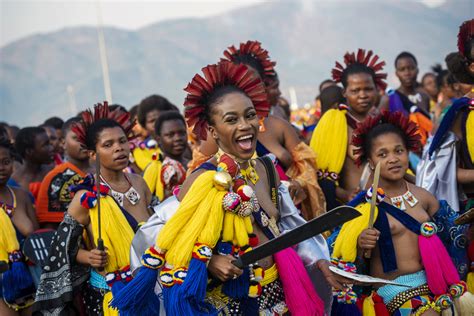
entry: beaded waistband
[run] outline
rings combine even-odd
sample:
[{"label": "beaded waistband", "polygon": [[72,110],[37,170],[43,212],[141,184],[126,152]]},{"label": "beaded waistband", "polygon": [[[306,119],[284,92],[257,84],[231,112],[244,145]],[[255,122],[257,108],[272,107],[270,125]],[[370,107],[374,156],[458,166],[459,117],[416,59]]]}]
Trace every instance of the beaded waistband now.
[{"label": "beaded waistband", "polygon": [[429,288],[427,284],[424,284],[424,285],[414,288],[408,290],[400,293],[398,294],[386,305],[389,312],[391,314],[395,312],[398,309],[407,301],[417,296],[425,296],[430,294],[430,292]]},{"label": "beaded waistband", "polygon": [[[411,288],[416,288],[421,286],[427,283],[425,271],[422,270],[417,272],[410,274],[400,276],[393,280],[394,282],[408,286]],[[385,304],[387,304],[394,299],[394,297],[403,292],[407,290],[407,287],[398,286],[394,285],[386,285],[381,287],[377,291],[378,295],[382,297]]]}]

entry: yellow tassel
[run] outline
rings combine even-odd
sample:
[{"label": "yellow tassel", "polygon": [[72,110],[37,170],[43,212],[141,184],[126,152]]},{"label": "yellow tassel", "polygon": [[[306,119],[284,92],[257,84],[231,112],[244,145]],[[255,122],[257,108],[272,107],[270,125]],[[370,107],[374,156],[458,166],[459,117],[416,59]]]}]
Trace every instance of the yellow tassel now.
[{"label": "yellow tassel", "polygon": [[161,179],[162,162],[158,158],[150,162],[144,171],[143,178],[147,184],[152,194],[154,194],[162,202],[164,198],[164,186]]},{"label": "yellow tassel", "polygon": [[222,240],[225,242],[232,242],[234,239],[233,226],[234,228],[234,218],[236,215],[232,214],[234,213],[226,212],[224,216],[224,222],[223,227]]},{"label": "yellow tassel", "polygon": [[[357,254],[357,240],[359,236],[363,230],[367,229],[370,215],[370,203],[362,203],[355,208],[363,215],[348,222],[343,225],[335,242],[334,250],[332,256],[336,258],[340,258],[345,261],[354,262],[356,258]],[[379,208],[375,207],[374,218],[374,222],[378,215],[378,209]]]},{"label": "yellow tassel", "polygon": [[2,207],[0,207],[0,261],[9,262],[8,253],[14,252],[20,249],[15,229],[11,220]]},{"label": "yellow tassel", "polygon": [[469,154],[471,158],[471,162],[474,163],[474,110],[470,110],[466,121],[466,141]]},{"label": "yellow tassel", "polygon": [[244,222],[246,227],[247,234],[252,234],[253,232],[253,228],[252,223],[250,217],[251,216],[244,218]]},{"label": "yellow tassel", "polygon": [[[118,207],[113,198],[109,196],[101,197],[101,218],[102,230],[101,235],[108,253],[107,264],[104,271],[109,272],[113,272],[129,264],[129,257],[131,244],[134,234],[133,230],[125,217]],[[89,213],[92,226],[92,232],[94,240],[96,240],[98,236],[98,228],[96,224],[98,220],[97,206],[90,209]]]},{"label": "yellow tassel", "polygon": [[119,314],[118,310],[113,308],[109,307],[109,305],[113,298],[112,292],[110,291],[104,295],[102,307],[103,307],[103,315],[106,316],[118,316]]},{"label": "yellow tassel", "polygon": [[474,293],[474,272],[470,272],[467,274],[467,278],[466,281],[468,290],[470,293]]},{"label": "yellow tassel", "polygon": [[162,250],[169,250],[173,244],[178,234],[186,224],[188,224],[193,215],[196,211],[198,206],[207,196],[213,187],[213,177],[216,171],[208,171],[198,176],[181,202],[176,212],[165,225],[160,233],[157,237],[156,246]]},{"label": "yellow tassel", "polygon": [[148,165],[152,162],[152,157],[154,153],[158,154],[159,156],[160,152],[159,148],[154,148],[150,149],[148,148],[142,149],[138,147],[134,149],[132,153],[135,160],[136,165],[142,170],[145,170]]},{"label": "yellow tassel", "polygon": [[206,224],[204,228],[199,236],[197,241],[204,244],[214,247],[218,241],[221,235],[222,228],[224,216],[224,211],[222,205],[223,196],[227,193],[223,191],[218,191],[215,197],[211,207],[211,212],[206,218]]},{"label": "yellow tassel", "polygon": [[317,161],[317,165],[320,170],[325,170],[339,174],[342,169],[346,154],[348,141],[346,111],[337,109],[331,109],[324,114],[318,123],[312,135],[310,146],[316,154]]},{"label": "yellow tassel", "polygon": [[365,298],[363,302],[363,313],[361,313],[365,316],[376,316],[374,304],[372,297],[372,293],[371,295]]},{"label": "yellow tassel", "polygon": [[234,221],[234,235],[238,246],[241,247],[245,246],[249,244],[249,238],[247,232],[246,226],[243,218],[239,216],[235,216]]}]

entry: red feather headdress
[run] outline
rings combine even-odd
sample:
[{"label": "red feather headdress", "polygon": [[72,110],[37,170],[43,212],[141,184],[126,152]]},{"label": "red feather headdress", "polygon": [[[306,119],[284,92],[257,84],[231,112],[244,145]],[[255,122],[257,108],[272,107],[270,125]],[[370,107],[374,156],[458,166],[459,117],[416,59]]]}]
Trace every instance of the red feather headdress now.
[{"label": "red feather headdress", "polygon": [[111,119],[115,121],[120,124],[128,138],[128,139],[132,139],[133,137],[132,129],[135,123],[130,122],[130,115],[128,112],[124,112],[117,109],[113,111],[110,111],[106,100],[103,104],[99,103],[94,106],[94,113],[92,113],[91,109],[87,109],[81,113],[82,120],[74,124],[71,129],[77,136],[80,143],[86,146],[86,137],[88,128],[95,122],[99,120],[104,118]]},{"label": "red feather headdress", "polygon": [[382,73],[383,68],[385,65],[385,61],[379,61],[379,55],[374,55],[372,49],[367,52],[363,49],[358,49],[357,56],[354,52],[352,53],[347,52],[344,56],[345,68],[343,65],[336,61],[336,66],[332,70],[332,77],[334,81],[338,83],[342,81],[343,74],[347,67],[351,65],[356,63],[364,65],[370,68],[374,71],[375,75],[375,83],[379,89],[385,90],[387,86],[386,82],[384,81],[387,77],[387,73]]},{"label": "red feather headdress", "polygon": [[352,144],[357,148],[353,151],[356,156],[357,154],[356,163],[359,167],[363,162],[367,160],[369,153],[364,152],[364,146],[368,132],[377,125],[386,123],[394,125],[400,128],[403,133],[405,134],[407,142],[407,149],[410,151],[418,151],[421,147],[421,137],[417,125],[401,112],[390,112],[385,110],[381,113],[374,117],[368,116],[363,122],[359,123],[353,133],[352,140]]},{"label": "red feather headdress", "polygon": [[250,41],[250,40],[244,43],[240,43],[239,49],[232,45],[226,49],[223,53],[226,59],[220,59],[223,60],[227,60],[235,63],[238,56],[251,56],[257,60],[261,65],[264,71],[265,78],[261,78],[264,80],[277,76],[274,68],[276,64],[276,62],[270,60],[269,54],[267,50],[263,49],[260,42],[256,41]]},{"label": "red feather headdress", "polygon": [[463,22],[459,29],[458,38],[458,42],[457,44],[459,52],[463,57],[467,57],[466,54],[464,44],[465,46],[466,41],[473,37],[474,37],[474,19],[471,19],[471,20]]},{"label": "red feather headdress", "polygon": [[206,140],[207,136],[207,131],[206,108],[208,107],[207,100],[210,95],[218,88],[228,86],[233,86],[237,88],[247,95],[251,100],[260,118],[268,116],[270,107],[268,103],[263,82],[258,78],[253,75],[245,65],[236,65],[227,61],[221,61],[219,64],[209,65],[201,69],[205,77],[203,77],[197,73],[184,90],[188,93],[184,102],[186,122],[193,132],[199,139]]}]

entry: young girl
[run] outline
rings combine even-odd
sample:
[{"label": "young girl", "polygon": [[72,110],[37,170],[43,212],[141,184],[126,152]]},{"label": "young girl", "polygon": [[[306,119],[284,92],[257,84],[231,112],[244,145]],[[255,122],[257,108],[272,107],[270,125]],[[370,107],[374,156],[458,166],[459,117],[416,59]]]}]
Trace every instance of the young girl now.
[{"label": "young girl", "polygon": [[38,224],[35,217],[33,207],[26,192],[19,188],[13,188],[7,185],[7,182],[11,176],[13,171],[13,148],[9,140],[4,139],[0,139],[0,262],[3,262],[4,266],[8,265],[8,270],[4,273],[0,275],[0,315],[31,315],[31,306],[34,300],[35,286],[26,266],[24,257],[21,251],[21,247],[24,239],[38,228]]},{"label": "young girl", "polygon": [[[379,189],[376,194],[378,203],[375,213],[374,228],[368,228],[371,190],[360,194],[349,204],[356,205],[364,215],[343,225],[334,245],[333,257],[340,267],[354,271],[353,262],[367,260],[370,275],[394,281],[409,287],[386,285],[376,289],[364,303],[363,315],[385,315],[437,315],[444,309],[451,308],[452,302],[465,292],[465,283],[461,283],[457,270],[443,244],[436,234],[437,229],[441,230],[441,226],[434,223],[442,214],[446,214],[447,205],[444,201],[438,202],[436,198],[426,190],[408,183],[404,178],[408,165],[408,152],[419,148],[420,137],[416,125],[399,112],[389,113],[384,111],[376,117],[367,119],[355,130],[352,142],[356,149],[358,163],[367,162],[372,170],[380,163],[380,172]],[[339,293],[338,302],[350,303],[353,292]],[[374,302],[384,302],[374,307]]]}]

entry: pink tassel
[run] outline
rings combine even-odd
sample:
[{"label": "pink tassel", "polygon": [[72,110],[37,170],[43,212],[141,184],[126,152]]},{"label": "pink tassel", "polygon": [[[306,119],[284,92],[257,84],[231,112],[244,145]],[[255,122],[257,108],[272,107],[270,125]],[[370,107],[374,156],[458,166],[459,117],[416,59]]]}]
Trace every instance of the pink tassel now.
[{"label": "pink tassel", "polygon": [[317,294],[304,266],[299,256],[293,248],[288,248],[275,254],[274,257],[279,274],[280,279],[282,283],[285,296],[285,301],[292,315],[311,316],[324,316],[324,304]]},{"label": "pink tassel", "polygon": [[456,269],[450,257],[438,236],[434,235],[427,237],[419,234],[418,242],[421,255],[427,278],[428,285],[432,293],[436,295],[440,295],[448,293],[450,285],[455,284],[460,282],[460,279]]}]

